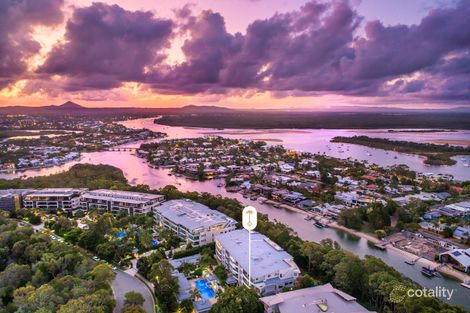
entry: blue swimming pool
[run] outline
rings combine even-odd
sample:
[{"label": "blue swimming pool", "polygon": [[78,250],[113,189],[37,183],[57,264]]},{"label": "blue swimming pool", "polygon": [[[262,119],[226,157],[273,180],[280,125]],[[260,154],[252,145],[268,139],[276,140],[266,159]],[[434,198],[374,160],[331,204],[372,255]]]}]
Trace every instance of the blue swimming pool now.
[{"label": "blue swimming pool", "polygon": [[199,291],[203,299],[208,299],[213,298],[215,297],[215,293],[213,289],[210,287],[205,279],[200,279],[195,282],[196,287]]}]

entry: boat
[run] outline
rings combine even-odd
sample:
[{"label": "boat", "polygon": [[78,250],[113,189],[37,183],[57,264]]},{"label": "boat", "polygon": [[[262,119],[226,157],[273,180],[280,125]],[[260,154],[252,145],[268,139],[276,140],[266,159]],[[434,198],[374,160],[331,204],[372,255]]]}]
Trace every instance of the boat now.
[{"label": "boat", "polygon": [[221,182],[217,184],[217,188],[218,186],[219,188],[224,186],[224,183]]},{"label": "boat", "polygon": [[168,176],[172,176],[172,174],[170,173],[168,173]]},{"label": "boat", "polygon": [[251,197],[250,196],[250,200],[255,201],[257,200],[257,196],[256,195]]},{"label": "boat", "polygon": [[405,260],[404,262],[409,265],[415,265],[416,261],[415,263],[415,260]]},{"label": "boat", "polygon": [[371,153],[367,153],[368,156],[372,156],[372,154]]},{"label": "boat", "polygon": [[468,163],[464,163],[465,168],[466,167],[470,167],[470,164]]},{"label": "boat", "polygon": [[421,270],[421,273],[425,276],[429,278],[433,278],[435,275],[434,270],[431,269],[431,268],[423,266]]},{"label": "boat", "polygon": [[307,216],[303,219],[307,221],[308,221],[312,220],[312,216]]},{"label": "boat", "polygon": [[470,280],[466,281],[465,280],[462,284],[461,282],[461,286],[463,286],[465,288],[470,289]]},{"label": "boat", "polygon": [[176,173],[175,175],[176,177],[180,177],[183,176],[179,173]]},{"label": "boat", "polygon": [[321,229],[325,227],[324,226],[321,222],[316,221],[318,222],[313,223],[314,226]]}]

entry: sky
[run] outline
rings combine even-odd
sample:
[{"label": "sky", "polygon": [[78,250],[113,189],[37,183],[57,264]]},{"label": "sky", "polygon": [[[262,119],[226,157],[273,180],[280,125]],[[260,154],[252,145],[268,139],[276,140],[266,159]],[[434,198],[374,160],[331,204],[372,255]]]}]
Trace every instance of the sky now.
[{"label": "sky", "polygon": [[213,105],[244,108],[305,108],[320,110],[343,106],[430,108],[447,108],[470,105],[470,1],[460,0],[200,0],[105,0],[101,2],[86,0],[0,0],[0,106],[17,105],[39,106],[73,101],[89,107],[176,107],[188,105]]}]

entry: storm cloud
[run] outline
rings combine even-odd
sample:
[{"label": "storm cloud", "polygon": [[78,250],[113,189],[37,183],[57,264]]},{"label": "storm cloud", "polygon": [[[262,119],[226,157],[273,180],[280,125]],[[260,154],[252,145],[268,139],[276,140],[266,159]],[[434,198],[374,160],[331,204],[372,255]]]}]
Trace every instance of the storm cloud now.
[{"label": "storm cloud", "polygon": [[[417,25],[385,25],[380,21],[365,21],[347,0],[319,1],[313,0],[293,12],[278,14],[266,19],[253,21],[243,33],[230,33],[226,30],[224,16],[209,10],[194,15],[189,5],[184,7],[171,19],[158,18],[153,12],[128,11],[118,6],[95,3],[89,7],[77,8],[66,25],[65,40],[54,47],[37,73],[47,78],[58,74],[62,79],[62,89],[69,91],[114,89],[125,82],[142,83],[159,93],[178,94],[219,94],[248,91],[270,91],[274,94],[334,94],[359,96],[408,97],[425,101],[470,101],[470,1],[460,1],[455,6],[432,9]],[[166,61],[173,38],[183,38],[181,49],[184,59],[172,65]],[[29,51],[33,54],[37,47],[31,47]],[[21,64],[15,70],[21,72]]]}]

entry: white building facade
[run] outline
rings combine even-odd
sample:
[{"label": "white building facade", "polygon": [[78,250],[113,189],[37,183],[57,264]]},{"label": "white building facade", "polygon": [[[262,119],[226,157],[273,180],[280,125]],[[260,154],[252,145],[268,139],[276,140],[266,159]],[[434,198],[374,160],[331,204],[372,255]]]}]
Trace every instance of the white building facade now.
[{"label": "white building facade", "polygon": [[109,212],[113,214],[118,214],[124,212],[130,215],[135,215],[146,214],[154,212],[155,208],[164,201],[164,196],[162,195],[135,192],[100,189],[83,193],[80,199],[80,207],[87,210],[94,209],[101,211]]},{"label": "white building facade", "polygon": [[24,208],[29,209],[59,209],[67,211],[71,211],[77,209],[80,205],[80,196],[86,189],[58,188],[46,188],[48,189],[36,190],[26,195],[23,199],[23,204]]},{"label": "white building facade", "polygon": [[218,235],[230,232],[234,230],[236,226],[236,221],[222,213],[211,209],[204,205],[187,199],[175,200],[168,201],[155,208],[155,221],[161,226],[171,230],[180,238],[193,246],[199,246],[214,242],[214,238]]},{"label": "white building facade", "polygon": [[217,236],[216,239],[216,258],[238,282],[238,285],[244,285],[257,290],[263,295],[270,295],[279,293],[286,287],[294,287],[296,280],[300,274],[300,270],[293,260],[293,257],[286,252],[278,245],[268,238],[260,233],[252,232],[251,237],[251,281],[249,276],[248,231],[241,229]]}]

